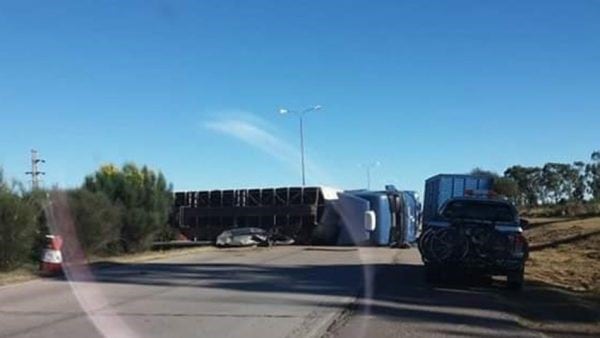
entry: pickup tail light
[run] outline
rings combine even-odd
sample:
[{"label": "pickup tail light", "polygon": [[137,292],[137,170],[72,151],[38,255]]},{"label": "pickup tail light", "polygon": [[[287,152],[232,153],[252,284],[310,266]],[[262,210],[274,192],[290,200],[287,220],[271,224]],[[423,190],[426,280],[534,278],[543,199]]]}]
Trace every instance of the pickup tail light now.
[{"label": "pickup tail light", "polygon": [[512,236],[513,250],[513,254],[520,255],[525,253],[525,251],[527,244],[526,238],[521,234],[517,234]]}]

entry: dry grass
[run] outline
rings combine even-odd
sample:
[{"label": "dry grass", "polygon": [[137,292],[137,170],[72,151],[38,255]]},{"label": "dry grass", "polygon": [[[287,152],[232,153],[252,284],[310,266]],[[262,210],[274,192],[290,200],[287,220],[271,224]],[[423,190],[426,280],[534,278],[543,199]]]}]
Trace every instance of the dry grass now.
[{"label": "dry grass", "polygon": [[[96,265],[103,265],[132,263],[143,262],[188,255],[206,251],[215,250],[215,247],[195,247],[191,248],[175,249],[163,251],[151,251],[133,254],[129,254],[117,256],[103,257],[91,257],[88,259],[88,263]],[[37,272],[38,265],[30,264],[14,270],[6,272],[0,272],[0,286],[19,283],[39,278],[40,277]]]},{"label": "dry grass", "polygon": [[557,218],[530,218],[531,226],[524,232],[532,248],[526,268],[526,278],[528,282],[523,293],[503,293],[499,299],[505,302],[512,312],[518,316],[520,324],[553,337],[600,337],[600,217],[561,217]]},{"label": "dry grass", "polygon": [[595,294],[600,294],[600,217],[590,218],[547,218],[531,219],[531,228],[525,232],[532,248],[530,259],[527,264],[526,275],[528,279],[541,281],[553,285],[575,291],[589,292]]},{"label": "dry grass", "polygon": [[35,272],[37,267],[31,265],[27,265],[11,271],[5,272],[0,272],[0,286],[24,282],[34,279],[38,277]]},{"label": "dry grass", "polygon": [[91,263],[130,263],[143,262],[181,256],[214,250],[217,249],[211,246],[204,246],[202,247],[186,248],[161,251],[150,251],[132,254],[127,254],[118,256],[102,257],[90,257],[88,261]]}]

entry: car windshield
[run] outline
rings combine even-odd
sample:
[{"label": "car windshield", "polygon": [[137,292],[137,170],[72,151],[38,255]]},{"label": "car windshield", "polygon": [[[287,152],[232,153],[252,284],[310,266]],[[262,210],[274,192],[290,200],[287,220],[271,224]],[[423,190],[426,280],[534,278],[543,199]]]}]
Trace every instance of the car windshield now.
[{"label": "car windshield", "polygon": [[447,219],[470,219],[483,220],[495,222],[515,222],[516,215],[512,207],[504,203],[477,201],[450,201],[442,211],[442,216]]}]

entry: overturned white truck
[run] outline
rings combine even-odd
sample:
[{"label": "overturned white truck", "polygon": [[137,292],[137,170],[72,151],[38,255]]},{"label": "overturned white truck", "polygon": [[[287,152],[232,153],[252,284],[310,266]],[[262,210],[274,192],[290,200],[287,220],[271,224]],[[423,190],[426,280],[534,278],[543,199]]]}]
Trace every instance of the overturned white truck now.
[{"label": "overturned white truck", "polygon": [[327,187],[296,187],[176,192],[172,222],[187,239],[194,241],[214,241],[223,231],[239,228],[259,228],[293,238],[296,244],[312,245],[400,245],[405,246],[416,241],[417,233],[420,226],[420,206],[416,193],[400,191],[389,185],[384,191],[370,191],[364,190],[348,191]]}]

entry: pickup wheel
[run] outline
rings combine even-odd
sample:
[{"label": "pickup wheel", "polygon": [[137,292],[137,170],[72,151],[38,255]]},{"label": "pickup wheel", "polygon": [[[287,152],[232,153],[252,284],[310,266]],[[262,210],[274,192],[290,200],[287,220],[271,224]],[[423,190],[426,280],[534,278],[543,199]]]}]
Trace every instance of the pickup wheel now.
[{"label": "pickup wheel", "polygon": [[439,266],[429,265],[425,265],[425,273],[426,281],[430,283],[439,283],[442,279],[442,272],[440,267]]},{"label": "pickup wheel", "polygon": [[522,289],[524,284],[524,269],[520,269],[520,270],[508,273],[507,276],[507,287],[511,290],[513,290],[518,291]]}]

